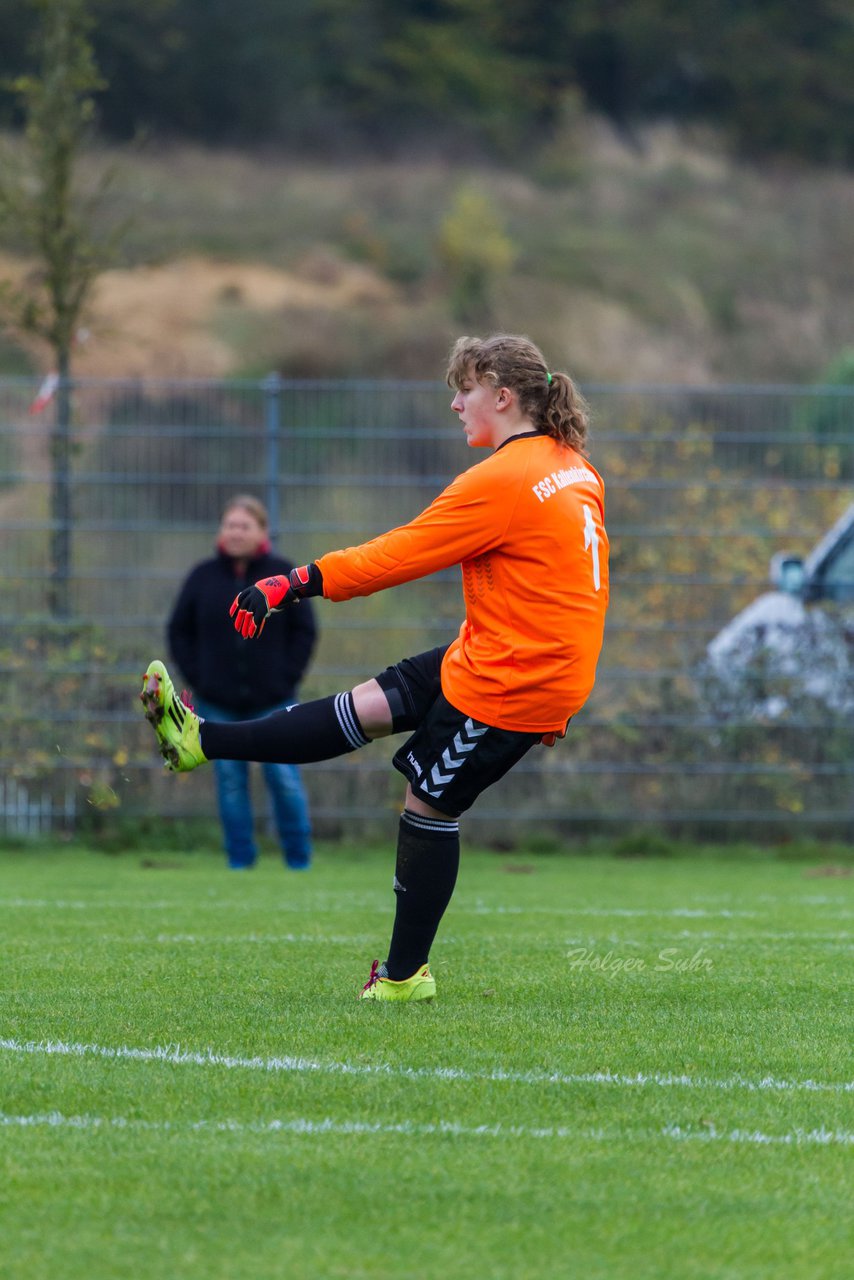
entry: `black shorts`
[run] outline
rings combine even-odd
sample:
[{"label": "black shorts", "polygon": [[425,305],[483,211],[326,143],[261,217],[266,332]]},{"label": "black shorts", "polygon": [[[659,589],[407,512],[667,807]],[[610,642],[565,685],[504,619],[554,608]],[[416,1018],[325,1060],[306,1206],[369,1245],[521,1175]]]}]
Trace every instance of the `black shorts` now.
[{"label": "black shorts", "polygon": [[409,780],[413,793],[429,805],[450,817],[456,817],[469,808],[483,791],[502,777],[541,739],[542,735],[495,728],[468,716],[451,705],[441,692],[441,665],[447,645],[406,659],[382,672],[377,678],[387,697],[392,712],[394,732],[415,730],[394,755],[393,764]]}]

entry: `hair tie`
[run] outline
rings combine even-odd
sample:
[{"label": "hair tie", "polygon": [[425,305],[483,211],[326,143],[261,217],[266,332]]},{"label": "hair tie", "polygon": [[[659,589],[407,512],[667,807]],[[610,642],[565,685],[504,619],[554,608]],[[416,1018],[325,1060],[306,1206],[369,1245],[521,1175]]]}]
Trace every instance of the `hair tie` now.
[{"label": "hair tie", "polygon": [[549,386],[551,385],[553,380],[551,372],[547,372],[547,383]]}]

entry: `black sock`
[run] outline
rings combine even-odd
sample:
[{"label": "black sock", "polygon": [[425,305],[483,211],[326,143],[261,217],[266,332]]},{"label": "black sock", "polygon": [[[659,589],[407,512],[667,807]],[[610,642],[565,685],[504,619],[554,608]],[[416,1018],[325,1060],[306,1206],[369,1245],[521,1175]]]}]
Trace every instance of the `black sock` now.
[{"label": "black sock", "polygon": [[397,981],[411,977],[428,959],[431,946],[454,889],[459,865],[459,825],[455,819],[441,820],[425,817],[405,809],[400,820],[394,887],[396,896],[396,914],[386,967],[388,976]]},{"label": "black sock", "polygon": [[200,736],[202,748],[208,760],[220,759],[291,764],[309,763],[332,758],[355,750],[370,741],[364,734],[354,707],[351,693],[347,692],[303,704],[254,720],[229,723],[205,720],[201,725]]}]

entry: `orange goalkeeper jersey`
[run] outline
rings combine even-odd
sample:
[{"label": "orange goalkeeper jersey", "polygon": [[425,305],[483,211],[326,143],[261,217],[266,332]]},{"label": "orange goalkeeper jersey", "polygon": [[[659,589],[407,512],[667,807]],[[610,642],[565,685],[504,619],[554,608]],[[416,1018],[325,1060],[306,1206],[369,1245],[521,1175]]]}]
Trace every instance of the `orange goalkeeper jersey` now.
[{"label": "orange goalkeeper jersey", "polygon": [[457,638],[449,647],[442,665],[442,693],[456,709],[494,727],[532,733],[560,732],[590,694],[601,647],[608,596],[608,542],[604,527],[604,491],[601,477],[579,454],[544,434],[513,436],[484,460],[461,474],[415,519],[359,546],[320,556],[324,595],[333,602],[369,594],[460,564],[467,613]]}]

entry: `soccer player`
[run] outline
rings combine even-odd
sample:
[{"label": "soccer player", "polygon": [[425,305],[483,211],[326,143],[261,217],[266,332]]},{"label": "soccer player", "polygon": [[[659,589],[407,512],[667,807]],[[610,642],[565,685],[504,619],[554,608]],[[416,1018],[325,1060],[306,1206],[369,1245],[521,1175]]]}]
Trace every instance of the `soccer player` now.
[{"label": "soccer player", "polygon": [[301,764],[345,754],[391,734],[409,733],[392,762],[408,781],[400,820],[394,881],[396,909],[387,959],[374,965],[360,998],[380,1000],[430,1000],[437,988],[428,964],[431,947],[455,885],[459,861],[459,818],[486,788],[496,782],[536,744],[554,745],[593,688],[608,599],[608,555],[602,479],[586,459],[587,408],[568,373],[550,372],[541,351],[526,337],[500,334],[487,338],[459,338],[451,353],[446,379],[455,392],[452,402],[470,447],[492,450],[489,456],[461,474],[414,520],[359,546],[328,553],[288,575],[269,577],[240,592],[230,607],[235,627],[248,641],[260,634],[270,615],[312,596],[337,601],[374,593],[460,563],[466,611],[459,634],[449,645],[407,658],[348,691],[254,721],[226,724],[198,718],[177,696],[164,664],[154,661],[145,673],[141,698],[168,767],[179,772],[221,758]]}]

